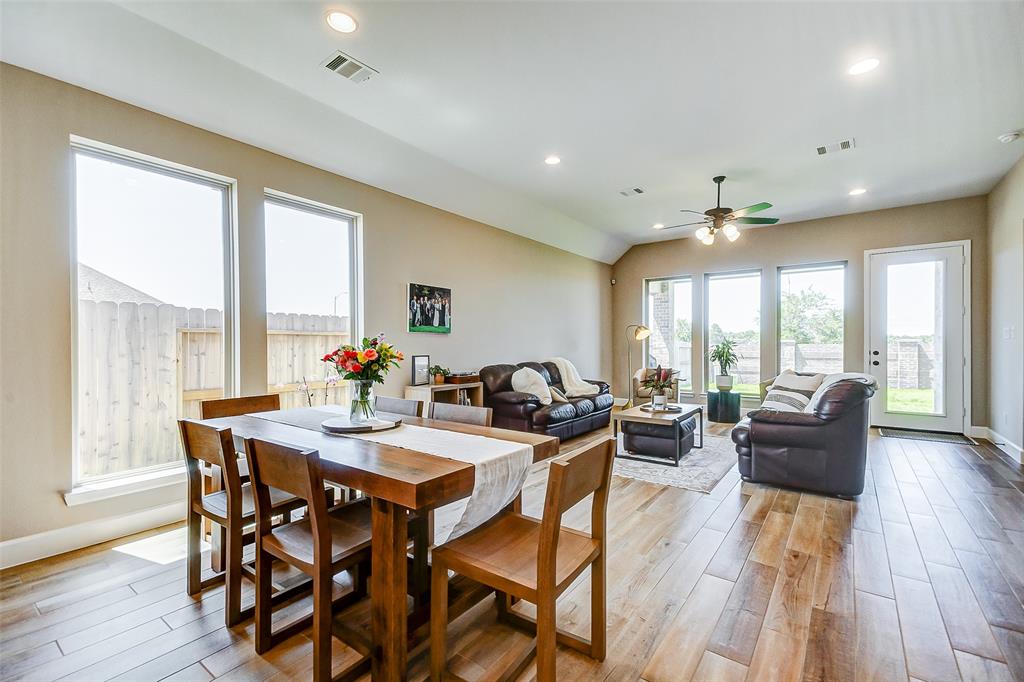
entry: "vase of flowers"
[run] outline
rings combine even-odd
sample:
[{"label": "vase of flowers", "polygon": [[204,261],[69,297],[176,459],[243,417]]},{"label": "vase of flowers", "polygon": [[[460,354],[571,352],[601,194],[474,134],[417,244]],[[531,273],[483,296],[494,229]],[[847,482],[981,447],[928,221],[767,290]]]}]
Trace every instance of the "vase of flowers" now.
[{"label": "vase of flowers", "polygon": [[654,409],[665,409],[668,402],[668,396],[665,392],[666,390],[671,391],[674,387],[678,371],[668,368],[663,368],[659,365],[655,370],[648,370],[641,384],[643,387],[651,390],[652,402]]},{"label": "vase of flowers", "polygon": [[345,344],[323,357],[322,361],[332,365],[341,377],[352,382],[353,393],[350,408],[350,420],[354,423],[364,423],[375,419],[373,388],[374,384],[383,382],[384,378],[393,366],[397,368],[404,355],[384,340],[384,334],[375,337],[362,339],[360,346]]}]

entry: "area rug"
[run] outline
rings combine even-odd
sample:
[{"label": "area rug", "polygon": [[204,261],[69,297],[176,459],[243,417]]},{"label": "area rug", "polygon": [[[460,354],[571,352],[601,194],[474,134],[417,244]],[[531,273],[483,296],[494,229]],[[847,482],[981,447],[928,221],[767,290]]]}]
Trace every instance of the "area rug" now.
[{"label": "area rug", "polygon": [[[613,474],[643,481],[707,493],[711,491],[714,487],[737,462],[737,456],[733,442],[727,437],[706,435],[703,449],[693,449],[681,459],[678,467],[622,458],[615,458]],[[621,435],[619,447],[621,452]]]},{"label": "area rug", "polygon": [[958,444],[975,445],[979,444],[970,438],[961,434],[957,434],[938,432],[888,428],[880,428],[879,430],[882,437]]}]

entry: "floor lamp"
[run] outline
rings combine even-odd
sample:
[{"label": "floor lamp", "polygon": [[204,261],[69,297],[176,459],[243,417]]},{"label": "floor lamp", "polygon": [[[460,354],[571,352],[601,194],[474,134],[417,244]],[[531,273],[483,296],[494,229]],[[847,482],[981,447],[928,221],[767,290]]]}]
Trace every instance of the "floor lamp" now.
[{"label": "floor lamp", "polygon": [[[628,398],[623,409],[630,409],[633,405],[633,388],[632,381],[633,375],[631,361],[631,345],[632,341],[641,341],[649,337],[652,333],[650,329],[642,324],[634,324],[626,326],[627,348],[627,378]],[[633,330],[632,335],[629,331]]]}]

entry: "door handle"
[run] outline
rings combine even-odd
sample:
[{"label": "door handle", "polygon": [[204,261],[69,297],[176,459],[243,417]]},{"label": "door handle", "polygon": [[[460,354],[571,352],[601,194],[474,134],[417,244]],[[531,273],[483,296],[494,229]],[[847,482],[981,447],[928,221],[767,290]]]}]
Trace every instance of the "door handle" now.
[{"label": "door handle", "polygon": [[874,366],[878,366],[880,364],[879,361],[875,360],[877,361],[872,361],[872,365]]},{"label": "door handle", "polygon": [[877,356],[879,355],[879,351],[875,350],[876,351],[872,351],[872,355]]}]

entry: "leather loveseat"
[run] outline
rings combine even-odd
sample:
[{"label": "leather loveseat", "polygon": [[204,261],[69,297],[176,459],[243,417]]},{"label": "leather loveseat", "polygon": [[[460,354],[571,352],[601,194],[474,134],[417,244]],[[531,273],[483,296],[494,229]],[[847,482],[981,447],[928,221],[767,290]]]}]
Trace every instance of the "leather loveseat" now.
[{"label": "leather loveseat", "polygon": [[528,367],[537,370],[549,385],[563,390],[561,375],[553,363],[523,362],[516,365],[504,364],[486,366],[479,371],[484,387],[484,405],[493,409],[493,426],[554,436],[563,440],[609,425],[611,412],[614,401],[606,382],[587,380],[600,388],[596,396],[570,398],[565,403],[554,401],[549,405],[542,405],[538,396],[515,391],[512,386],[512,374],[521,368]]},{"label": "leather loveseat", "polygon": [[738,454],[738,468],[744,480],[794,487],[844,497],[851,497],[861,494],[864,488],[869,421],[868,404],[876,388],[869,379],[844,379],[830,385],[823,393],[811,412],[790,412],[762,409],[751,412],[733,430],[731,434]]}]

